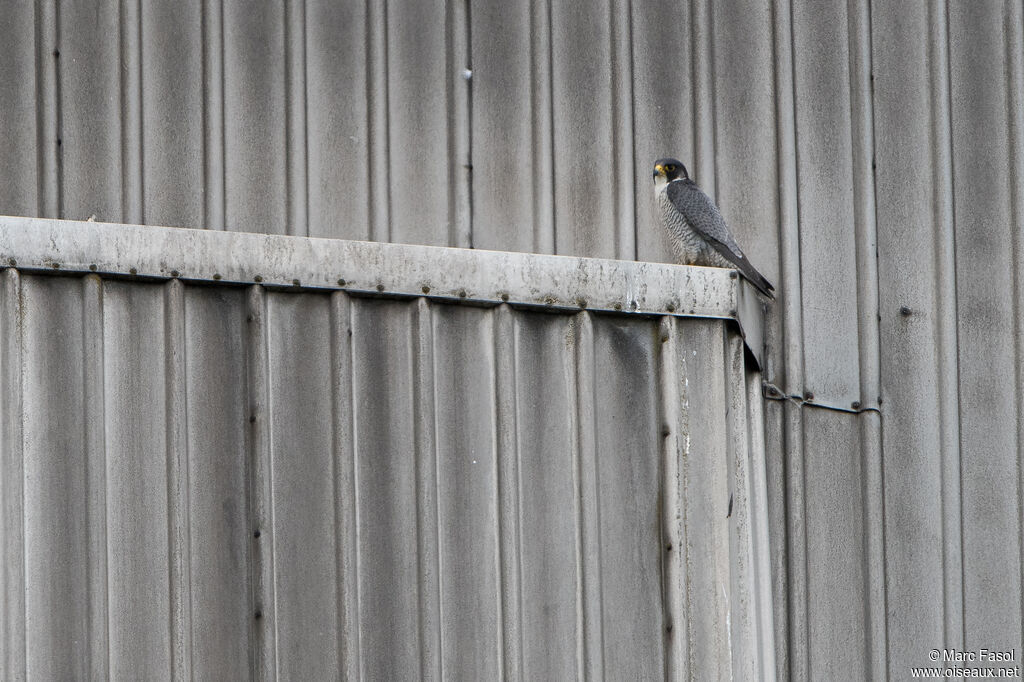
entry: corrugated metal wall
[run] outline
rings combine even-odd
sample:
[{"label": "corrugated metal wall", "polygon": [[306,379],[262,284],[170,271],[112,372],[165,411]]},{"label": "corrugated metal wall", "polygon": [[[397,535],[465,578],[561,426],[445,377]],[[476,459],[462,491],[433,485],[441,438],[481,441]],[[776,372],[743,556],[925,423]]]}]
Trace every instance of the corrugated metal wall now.
[{"label": "corrugated metal wall", "polygon": [[1024,212],[1024,20],[1017,0],[883,2],[862,0],[648,3],[454,3],[433,7],[414,2],[325,3],[9,3],[0,20],[0,154],[8,179],[0,188],[0,212],[441,244],[668,261],[668,250],[652,219],[648,172],[655,156],[676,153],[718,200],[749,256],[780,289],[769,323],[767,379],[793,400],[769,402],[766,423],[776,556],[781,676],[812,680],[831,673],[900,678],[934,648],[1023,648],[1021,526],[1024,479],[1019,464],[1023,394],[1021,236]]},{"label": "corrugated metal wall", "polygon": [[746,370],[743,341],[727,321],[633,315],[557,314],[502,305],[491,308],[325,292],[102,279],[96,274],[56,276],[9,269],[0,273],[0,547],[4,607],[0,616],[0,672],[5,679],[137,679],[151,677],[234,679],[245,673],[260,679],[393,679],[760,678],[774,670],[759,372]]}]

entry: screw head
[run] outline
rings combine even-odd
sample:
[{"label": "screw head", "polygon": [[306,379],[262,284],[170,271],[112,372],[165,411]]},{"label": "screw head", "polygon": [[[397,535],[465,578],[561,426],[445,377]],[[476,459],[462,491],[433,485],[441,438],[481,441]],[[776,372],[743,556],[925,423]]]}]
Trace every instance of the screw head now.
[{"label": "screw head", "polygon": [[902,316],[909,316],[913,313],[910,307],[903,305],[905,306],[901,306],[900,311],[899,311]]}]

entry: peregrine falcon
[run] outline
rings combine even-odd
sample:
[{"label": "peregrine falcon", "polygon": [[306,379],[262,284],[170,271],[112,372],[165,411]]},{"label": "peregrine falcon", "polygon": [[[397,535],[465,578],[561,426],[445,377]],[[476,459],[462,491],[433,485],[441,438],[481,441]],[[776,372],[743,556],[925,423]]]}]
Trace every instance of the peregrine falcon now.
[{"label": "peregrine falcon", "polygon": [[680,264],[732,268],[736,268],[757,290],[770,299],[774,299],[772,292],[774,288],[749,262],[736,243],[716,205],[689,177],[685,167],[680,161],[670,158],[661,158],[654,163],[654,174],[655,192],[663,224],[670,236],[672,247]]}]

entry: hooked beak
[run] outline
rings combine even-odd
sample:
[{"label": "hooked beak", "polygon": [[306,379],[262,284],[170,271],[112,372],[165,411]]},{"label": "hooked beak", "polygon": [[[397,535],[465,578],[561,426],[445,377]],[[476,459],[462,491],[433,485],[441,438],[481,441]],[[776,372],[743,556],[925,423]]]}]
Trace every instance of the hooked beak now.
[{"label": "hooked beak", "polygon": [[659,176],[665,176],[665,170],[663,165],[659,163],[655,165],[654,170],[653,177],[656,178]]}]

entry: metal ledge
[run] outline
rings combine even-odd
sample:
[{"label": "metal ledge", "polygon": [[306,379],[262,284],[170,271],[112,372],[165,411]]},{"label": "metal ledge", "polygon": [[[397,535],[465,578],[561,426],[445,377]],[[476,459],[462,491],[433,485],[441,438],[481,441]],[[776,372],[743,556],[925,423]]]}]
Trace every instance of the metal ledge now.
[{"label": "metal ledge", "polygon": [[0,266],[39,271],[63,271],[162,279],[336,290],[383,295],[419,296],[487,304],[506,303],[570,311],[587,310],[618,313],[735,319],[757,363],[762,366],[763,307],[753,288],[732,270],[656,263],[261,234],[0,216]]}]

